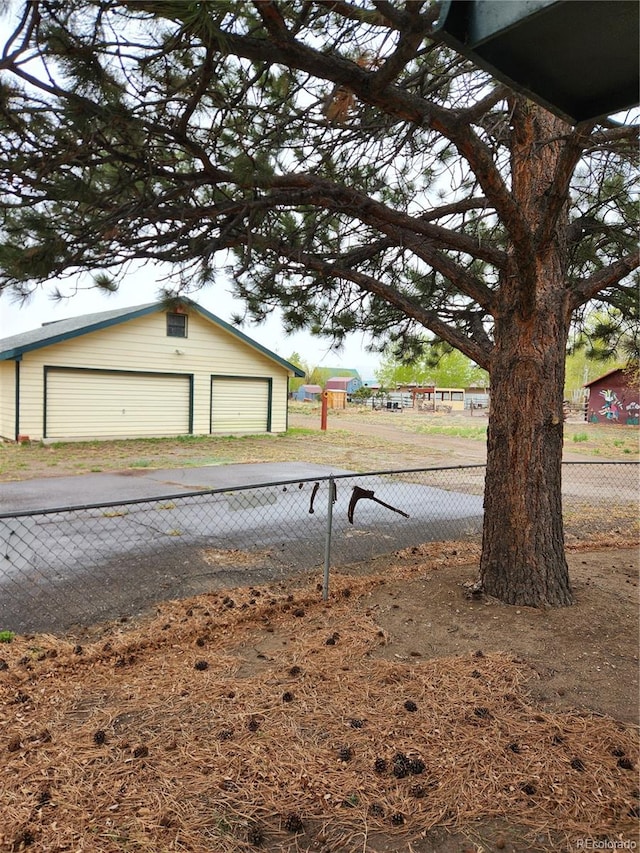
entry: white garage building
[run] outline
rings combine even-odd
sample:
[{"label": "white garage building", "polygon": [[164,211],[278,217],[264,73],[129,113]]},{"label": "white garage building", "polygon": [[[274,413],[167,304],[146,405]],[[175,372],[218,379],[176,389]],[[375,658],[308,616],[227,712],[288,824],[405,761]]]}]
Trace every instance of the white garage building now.
[{"label": "white garage building", "polygon": [[50,323],[31,331],[0,340],[0,437],[16,440],[23,436],[33,440],[66,440],[172,436],[184,434],[243,434],[281,432],[287,429],[288,379],[305,373],[190,300],[184,299],[170,304],[157,303],[98,313]]}]

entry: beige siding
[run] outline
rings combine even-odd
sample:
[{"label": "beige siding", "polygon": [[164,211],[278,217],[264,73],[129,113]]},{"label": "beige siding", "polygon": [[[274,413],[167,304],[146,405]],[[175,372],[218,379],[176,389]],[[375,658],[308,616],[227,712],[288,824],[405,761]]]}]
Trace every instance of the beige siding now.
[{"label": "beige siding", "polygon": [[166,314],[161,311],[24,354],[21,366],[21,432],[36,438],[42,438],[44,395],[44,367],[75,367],[148,372],[194,374],[193,430],[195,434],[208,434],[210,427],[211,401],[211,376],[272,377],[272,410],[271,431],[278,432],[286,430],[287,392],[287,371],[271,359],[195,312],[189,311],[188,338],[166,337]]},{"label": "beige siding", "polygon": [[101,373],[89,370],[52,370],[47,373],[46,392],[46,438],[108,438],[116,436],[167,436],[187,433],[189,429],[190,387],[189,377],[158,374]]},{"label": "beige siding", "polygon": [[0,437],[12,440],[16,439],[15,432],[15,361],[4,361],[0,363]]},{"label": "beige siding", "polygon": [[268,430],[269,381],[264,379],[228,378],[214,377],[212,383],[211,433],[260,433]]}]

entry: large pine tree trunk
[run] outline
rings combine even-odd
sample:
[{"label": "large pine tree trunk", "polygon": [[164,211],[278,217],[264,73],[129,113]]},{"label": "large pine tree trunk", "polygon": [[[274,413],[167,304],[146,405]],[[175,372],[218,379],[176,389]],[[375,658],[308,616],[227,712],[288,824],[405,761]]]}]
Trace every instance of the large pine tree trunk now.
[{"label": "large pine tree trunk", "polygon": [[538,246],[536,232],[545,215],[552,183],[562,151],[566,126],[542,109],[518,98],[512,118],[512,191],[525,220],[530,239],[523,239],[511,255],[511,265],[500,285],[494,325],[495,349],[491,364],[491,407],[489,427],[481,579],[484,591],[510,604],[539,607],[570,605],[572,601],[564,545],[561,499],[561,473],[563,434],[563,395],[565,355],[570,319],[566,275],[567,271],[566,218],[562,214],[551,238]]},{"label": "large pine tree trunk", "polygon": [[567,605],[572,603],[564,545],[561,500],[561,469],[563,434],[562,396],[566,335],[558,329],[559,319],[549,310],[528,323],[519,322],[513,317],[496,324],[497,348],[491,374],[491,409],[489,426],[481,580],[485,591],[507,603],[537,607]]}]

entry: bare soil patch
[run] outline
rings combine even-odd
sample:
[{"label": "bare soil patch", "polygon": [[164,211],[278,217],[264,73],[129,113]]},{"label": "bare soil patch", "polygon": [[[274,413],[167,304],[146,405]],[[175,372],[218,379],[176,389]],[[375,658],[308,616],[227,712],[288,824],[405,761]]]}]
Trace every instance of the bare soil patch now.
[{"label": "bare soil patch", "polygon": [[[484,434],[488,420],[486,415],[459,415],[455,416],[414,414],[410,412],[361,411],[340,410],[329,413],[328,438],[333,433],[339,436],[335,442],[339,447],[342,436],[356,435],[373,444],[380,443],[378,462],[383,467],[405,467],[437,466],[463,464],[484,464],[486,460],[486,442]],[[290,414],[290,425],[299,428],[311,428],[319,426],[319,412],[305,413],[296,412]],[[419,431],[440,428],[457,429],[470,435],[462,436]],[[386,445],[388,458],[383,455],[383,449]]]},{"label": "bare soil patch", "polygon": [[234,567],[254,565],[271,556],[268,550],[261,550],[243,551],[239,549],[227,549],[207,548],[201,550],[201,556],[205,563],[215,566],[232,564]]},{"label": "bare soil patch", "polygon": [[[0,441],[0,482],[47,477],[56,477],[104,471],[127,471],[133,474],[153,468],[164,468],[298,460],[362,471],[484,463],[486,456],[484,431],[488,420],[486,414],[416,414],[411,411],[391,412],[359,409],[330,412],[328,431],[320,431],[320,410],[297,406],[289,414],[289,433],[276,435],[240,436],[185,436],[175,439],[143,439],[120,441],[55,443],[46,445],[35,443],[20,445]],[[565,424],[565,459],[637,461],[639,428],[630,426],[605,427],[577,421]],[[442,429],[459,434],[437,434]]]}]

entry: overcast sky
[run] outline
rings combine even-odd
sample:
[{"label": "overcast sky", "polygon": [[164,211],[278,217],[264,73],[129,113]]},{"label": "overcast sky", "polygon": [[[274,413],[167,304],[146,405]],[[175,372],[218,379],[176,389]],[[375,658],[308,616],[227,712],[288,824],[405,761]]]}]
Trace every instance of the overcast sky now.
[{"label": "overcast sky", "polygon": [[[5,293],[0,293],[0,339],[39,327],[43,323],[123,307],[131,307],[156,301],[160,287],[155,277],[147,269],[124,277],[116,294],[106,294],[95,289],[78,290],[74,294],[74,286],[67,281],[58,284],[62,292],[74,295],[60,301],[53,300],[46,289],[37,291],[26,304],[20,305]],[[332,351],[327,340],[314,337],[306,332],[288,336],[284,334],[278,313],[274,313],[264,324],[257,326],[246,324],[240,328],[243,333],[285,359],[296,351],[310,367],[344,367],[358,370],[363,380],[374,378],[380,357],[366,352],[364,336],[352,334],[341,352]],[[191,299],[224,321],[230,322],[233,314],[243,314],[243,304],[230,296],[222,283],[191,295]]]},{"label": "overcast sky", "polygon": [[[151,267],[147,266],[122,277],[119,283],[119,290],[112,295],[94,289],[75,291],[71,279],[57,283],[62,292],[75,295],[60,301],[55,301],[49,296],[55,285],[39,290],[24,304],[19,304],[4,292],[0,292],[0,339],[39,327],[42,323],[97,312],[134,306],[156,301],[161,286]],[[379,355],[365,352],[366,339],[361,335],[351,335],[340,352],[331,351],[328,340],[314,337],[307,333],[285,336],[277,311],[261,326],[243,325],[240,331],[285,359],[296,351],[310,367],[344,367],[358,370],[363,380],[375,378],[375,371],[379,364]],[[232,315],[243,314],[243,303],[233,300],[223,282],[191,295],[192,299],[213,314],[230,323]],[[21,9],[21,3],[5,4],[0,0],[0,45],[12,30],[15,16]]]},{"label": "overcast sky", "polygon": [[[161,287],[159,279],[166,270],[160,270],[156,277],[150,265],[120,277],[118,292],[106,294],[96,289],[77,290],[70,279],[52,284],[50,288],[39,289],[26,303],[20,304],[5,292],[0,292],[0,339],[39,327],[43,323],[91,313],[135,306],[156,301]],[[344,347],[338,352],[331,350],[329,341],[303,332],[286,337],[277,311],[268,320],[259,326],[245,325],[239,327],[243,333],[286,360],[295,351],[309,367],[344,367],[358,370],[363,380],[375,378],[375,372],[379,365],[379,355],[366,352],[364,335],[350,335]],[[190,298],[224,321],[231,322],[231,316],[243,314],[243,303],[233,299],[222,281],[213,287],[191,294]],[[0,44],[4,43],[22,7],[19,3],[4,3],[0,0]],[[72,294],[70,298],[56,301],[50,295],[56,284],[64,294]]]}]

